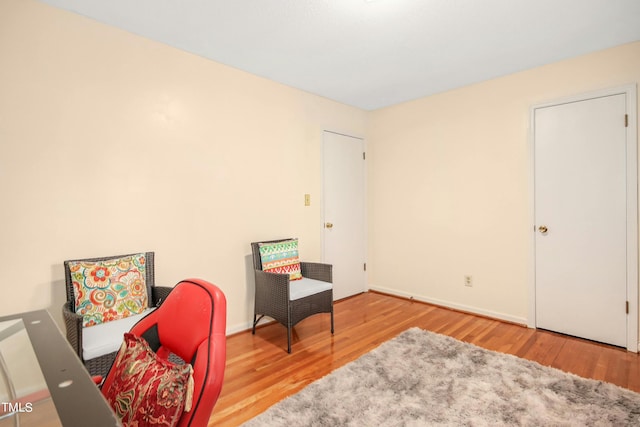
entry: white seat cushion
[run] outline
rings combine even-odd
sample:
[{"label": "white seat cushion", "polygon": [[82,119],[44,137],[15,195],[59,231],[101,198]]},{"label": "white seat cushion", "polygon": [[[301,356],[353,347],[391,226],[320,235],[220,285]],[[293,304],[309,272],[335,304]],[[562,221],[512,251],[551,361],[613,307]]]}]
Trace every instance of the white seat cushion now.
[{"label": "white seat cushion", "polygon": [[290,300],[292,301],[312,295],[316,294],[320,292],[332,289],[332,283],[322,281],[314,279],[303,277],[302,279],[293,281],[290,282]]},{"label": "white seat cushion", "polygon": [[118,351],[123,341],[124,333],[129,331],[137,322],[147,315],[152,312],[155,308],[150,308],[139,314],[89,327],[82,328],[83,340],[83,359],[88,360]]}]

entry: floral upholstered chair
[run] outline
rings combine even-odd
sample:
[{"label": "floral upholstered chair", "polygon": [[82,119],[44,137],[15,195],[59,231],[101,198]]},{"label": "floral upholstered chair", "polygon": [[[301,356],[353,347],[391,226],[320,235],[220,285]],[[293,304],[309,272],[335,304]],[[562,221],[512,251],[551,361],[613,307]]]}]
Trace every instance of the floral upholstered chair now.
[{"label": "floral upholstered chair", "polygon": [[67,301],[63,306],[62,312],[65,323],[67,339],[85,365],[91,375],[104,376],[111,366],[122,341],[123,334],[129,331],[134,324],[151,312],[165,299],[173,288],[169,287],[156,287],[154,280],[154,252],[141,253],[106,257],[64,261],[66,292]]}]

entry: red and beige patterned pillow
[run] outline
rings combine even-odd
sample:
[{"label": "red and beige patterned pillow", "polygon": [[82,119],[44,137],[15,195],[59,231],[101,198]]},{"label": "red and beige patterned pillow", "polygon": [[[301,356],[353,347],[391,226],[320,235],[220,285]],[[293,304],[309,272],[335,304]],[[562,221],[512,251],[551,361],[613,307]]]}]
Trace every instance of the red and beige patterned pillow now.
[{"label": "red and beige patterned pillow", "polygon": [[289,274],[291,280],[297,280],[302,279],[301,268],[298,253],[298,239],[294,239],[273,243],[259,243],[259,248],[262,266],[262,270],[266,272],[285,274]]},{"label": "red and beige patterned pillow", "polygon": [[125,333],[123,344],[116,357],[112,370],[113,379],[107,390],[103,390],[103,394],[125,427],[162,425],[163,426],[176,426],[182,414],[191,410],[193,390],[192,368],[190,364],[178,365],[159,358],[149,347],[145,340],[130,333]]},{"label": "red and beige patterned pillow", "polygon": [[95,262],[77,261],[71,261],[69,265],[74,292],[76,313],[83,316],[83,326],[87,327],[95,325],[141,313],[148,308],[148,299],[146,281],[146,259],[144,253]]}]

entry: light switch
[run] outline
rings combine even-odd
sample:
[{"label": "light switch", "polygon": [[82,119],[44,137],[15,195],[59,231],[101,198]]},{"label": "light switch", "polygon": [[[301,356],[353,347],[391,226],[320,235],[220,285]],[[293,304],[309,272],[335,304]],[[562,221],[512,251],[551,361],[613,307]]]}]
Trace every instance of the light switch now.
[{"label": "light switch", "polygon": [[304,199],[305,206],[310,206],[310,194],[305,194]]}]

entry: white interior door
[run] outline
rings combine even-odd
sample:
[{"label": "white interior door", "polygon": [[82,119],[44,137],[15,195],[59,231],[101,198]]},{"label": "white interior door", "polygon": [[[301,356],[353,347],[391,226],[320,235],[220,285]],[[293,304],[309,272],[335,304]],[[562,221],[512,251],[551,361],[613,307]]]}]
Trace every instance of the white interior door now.
[{"label": "white interior door", "polygon": [[627,346],[627,171],[625,114],[627,105],[624,93],[536,108],[534,112],[535,282],[535,314],[537,327],[625,347]]},{"label": "white interior door", "polygon": [[325,131],[323,137],[323,218],[324,222],[323,243],[323,258],[325,262],[333,264],[334,300],[364,292],[366,288],[366,274],[365,270],[366,254],[365,197],[365,172],[364,143],[362,139]]}]

